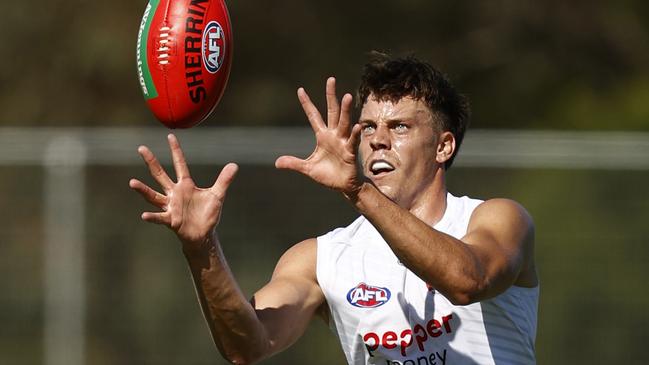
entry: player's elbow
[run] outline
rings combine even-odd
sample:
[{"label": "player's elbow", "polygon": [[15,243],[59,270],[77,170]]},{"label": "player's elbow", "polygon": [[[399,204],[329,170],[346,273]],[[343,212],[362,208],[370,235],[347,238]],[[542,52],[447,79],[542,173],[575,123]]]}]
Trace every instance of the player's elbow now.
[{"label": "player's elbow", "polygon": [[238,356],[224,356],[225,360],[230,364],[239,365],[248,365],[253,364],[256,362],[248,360]]},{"label": "player's elbow", "polygon": [[229,358],[225,359],[231,364],[238,365],[250,365],[255,364],[259,361],[258,360],[248,359],[246,359],[242,357],[232,357],[234,358]]},{"label": "player's elbow", "polygon": [[484,275],[465,276],[462,280],[457,281],[458,284],[446,292],[444,294],[452,304],[460,306],[465,306],[497,296],[513,284],[513,282],[506,280],[502,277],[495,278]]},{"label": "player's elbow", "polygon": [[485,293],[489,286],[488,282],[481,277],[467,276],[455,282],[459,284],[451,288],[444,294],[449,301],[454,305],[460,306],[464,306],[472,304],[484,299]]},{"label": "player's elbow", "polygon": [[222,355],[227,362],[231,364],[240,365],[250,365],[258,363],[269,356],[268,346],[249,346],[249,347],[238,349],[227,349],[221,352]]},{"label": "player's elbow", "polygon": [[254,353],[254,351],[251,351],[247,353],[241,352],[231,353],[227,353],[223,354],[224,358],[231,364],[238,365],[249,365],[256,364],[264,358],[259,354]]},{"label": "player's elbow", "polygon": [[447,293],[449,294],[445,294],[445,296],[453,305],[458,306],[464,306],[470,304],[471,304],[469,297],[463,293]]},{"label": "player's elbow", "polygon": [[445,295],[450,302],[454,305],[459,306],[464,306],[472,304],[477,302],[481,300],[481,290],[477,287],[472,289],[456,290],[446,294]]}]

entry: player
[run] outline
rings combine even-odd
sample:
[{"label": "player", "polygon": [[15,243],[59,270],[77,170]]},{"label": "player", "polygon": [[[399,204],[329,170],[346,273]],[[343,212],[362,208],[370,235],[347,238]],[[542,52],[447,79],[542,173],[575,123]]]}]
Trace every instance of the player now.
[{"label": "player", "polygon": [[[181,241],[214,342],[224,357],[234,364],[252,364],[286,348],[300,338],[311,318],[322,317],[335,330],[349,364],[533,364],[539,288],[533,253],[534,229],[530,215],[516,202],[504,199],[482,201],[448,194],[444,178],[461,144],[469,113],[467,102],[436,69],[416,59],[379,57],[366,65],[359,90],[360,119],[351,126],[352,95],[346,94],[338,101],[333,77],[326,82],[327,113],[324,119],[301,87],[297,96],[318,140],[314,152],[306,159],[284,155],[276,160],[276,167],[298,171],[324,186],[340,191],[361,216],[350,225],[296,244],[281,257],[269,282],[248,301],[242,293],[228,267],[216,232],[227,189],[237,172],[236,164],[226,164],[211,188],[197,188],[193,182],[176,137],[168,135],[177,181],[172,181],[146,146],[138,149],[162,191],[158,192],[133,178],[129,185],[161,211],[142,213],[142,220],[169,226]],[[357,173],[357,159],[362,164],[362,174]]]}]

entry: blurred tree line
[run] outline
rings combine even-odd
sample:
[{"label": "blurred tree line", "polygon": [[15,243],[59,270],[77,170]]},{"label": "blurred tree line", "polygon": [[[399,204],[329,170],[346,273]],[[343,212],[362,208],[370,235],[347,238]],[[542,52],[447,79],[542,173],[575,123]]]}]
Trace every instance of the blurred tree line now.
[{"label": "blurred tree line", "polygon": [[[649,130],[649,2],[637,0],[603,1],[529,1],[507,0],[483,2],[471,1],[428,1],[422,0],[345,2],[280,0],[270,2],[232,1],[228,3],[234,28],[234,63],[229,85],[220,106],[205,125],[306,125],[294,95],[297,86],[305,86],[320,102],[326,76],[337,75],[341,92],[354,90],[361,67],[371,50],[384,50],[400,55],[413,53],[444,70],[473,101],[475,128]],[[6,5],[0,32],[3,49],[0,64],[0,125],[25,126],[148,126],[156,123],[146,108],[137,83],[135,67],[135,38],[146,1],[77,1],[55,0],[39,3],[37,11],[31,2],[11,2]]]}]

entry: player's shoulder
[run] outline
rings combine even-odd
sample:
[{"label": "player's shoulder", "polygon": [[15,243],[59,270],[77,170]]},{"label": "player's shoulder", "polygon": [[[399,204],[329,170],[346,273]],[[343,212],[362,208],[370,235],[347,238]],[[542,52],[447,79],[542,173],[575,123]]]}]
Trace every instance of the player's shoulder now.
[{"label": "player's shoulder", "polygon": [[481,202],[475,209],[471,217],[471,223],[483,223],[489,225],[498,225],[502,224],[509,225],[515,225],[526,230],[533,230],[534,224],[532,217],[523,205],[516,201],[508,198],[492,198]]},{"label": "player's shoulder", "polygon": [[528,216],[530,216],[529,212],[526,209],[522,204],[512,199],[506,198],[493,198],[482,201],[477,207],[476,210],[491,212],[497,212],[513,214],[513,213]]},{"label": "player's shoulder", "polygon": [[317,239],[313,237],[304,240],[295,244],[288,249],[283,256],[283,257],[288,255],[292,259],[298,258],[304,256],[308,256],[315,253],[315,251],[317,244]]},{"label": "player's shoulder", "polygon": [[317,237],[317,241],[325,241],[346,242],[350,241],[352,237],[356,235],[361,231],[365,229],[365,227],[368,223],[364,216],[360,216],[350,224],[344,227],[339,227],[332,230],[324,234]]},{"label": "player's shoulder", "polygon": [[283,264],[287,262],[291,262],[298,260],[307,265],[315,263],[317,252],[318,242],[321,241],[345,242],[359,231],[364,224],[366,219],[362,216],[353,221],[349,226],[336,228],[322,235],[313,238],[309,238],[297,243],[289,248],[281,257],[279,263]]},{"label": "player's shoulder", "polygon": [[277,263],[275,270],[274,276],[287,273],[301,275],[311,276],[315,277],[315,273],[317,249],[317,243],[316,238],[309,238],[295,244],[286,250]]}]

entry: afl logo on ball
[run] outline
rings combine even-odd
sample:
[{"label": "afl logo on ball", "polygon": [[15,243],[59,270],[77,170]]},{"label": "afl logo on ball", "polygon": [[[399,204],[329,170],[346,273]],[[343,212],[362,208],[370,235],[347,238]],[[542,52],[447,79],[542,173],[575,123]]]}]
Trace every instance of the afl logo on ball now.
[{"label": "afl logo on ball", "polygon": [[349,291],[347,295],[347,299],[350,304],[356,307],[367,308],[373,308],[381,306],[389,301],[391,294],[387,288],[373,286],[361,283]]},{"label": "afl logo on ball", "polygon": [[203,32],[202,41],[202,52],[203,62],[207,71],[213,74],[217,72],[221,66],[223,62],[226,50],[225,51],[224,33],[220,24],[214,20],[208,23]]}]

